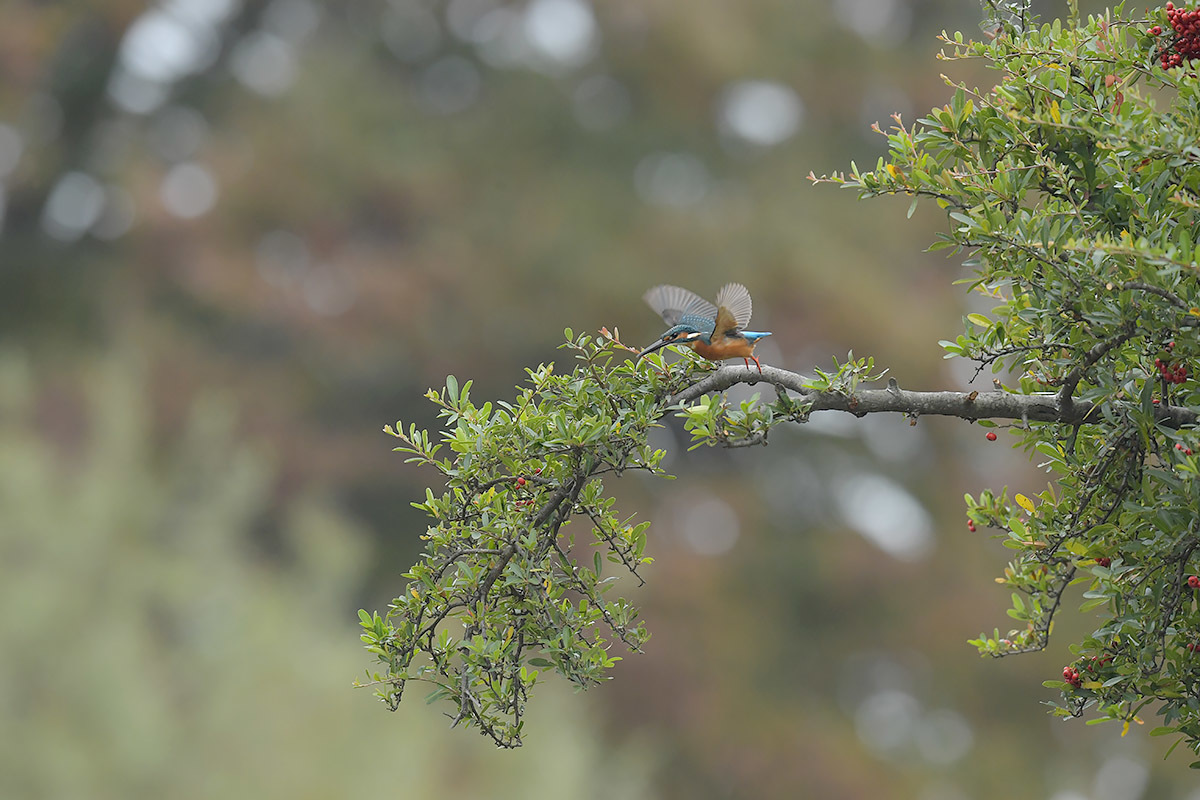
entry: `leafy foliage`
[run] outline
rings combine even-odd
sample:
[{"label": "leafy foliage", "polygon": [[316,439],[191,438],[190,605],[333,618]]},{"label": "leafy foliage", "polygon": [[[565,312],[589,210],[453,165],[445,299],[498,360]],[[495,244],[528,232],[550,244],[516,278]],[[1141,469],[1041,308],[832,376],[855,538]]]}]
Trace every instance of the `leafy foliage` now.
[{"label": "leafy foliage", "polygon": [[1098,614],[1095,632],[1070,646],[1075,659],[1049,686],[1063,690],[1053,713],[1076,717],[1091,708],[1102,719],[1140,722],[1146,706],[1163,717],[1156,734],[1174,733],[1200,753],[1200,608],[1187,577],[1200,571],[1200,441],[1193,426],[1177,425],[1169,411],[1200,402],[1192,365],[1199,351],[1200,292],[1194,239],[1200,196],[1200,83],[1183,68],[1164,70],[1155,65],[1159,44],[1150,29],[1167,21],[1164,12],[1129,20],[1120,7],[1108,14],[1036,26],[1010,9],[998,17],[987,42],[944,35],[944,59],[983,59],[1001,80],[987,91],[954,82],[952,101],[909,126],[898,118],[886,134],[890,153],[873,169],[823,179],[858,190],[865,197],[895,193],[930,199],[947,211],[951,226],[930,249],[967,253],[976,273],[969,286],[997,304],[990,315],[970,314],[964,334],[942,344],[948,353],[1015,376],[1014,393],[1046,396],[1063,410],[1082,400],[1096,403],[1094,417],[1079,425],[1025,421],[1009,426],[1015,438],[1054,478],[1053,485],[1034,497],[986,492],[967,501],[971,521],[1000,531],[1014,556],[1001,579],[1013,592],[1014,631],[984,635],[972,643],[985,655],[1000,656],[1044,648],[1069,586],[1083,588],[1081,611]]},{"label": "leafy foliage", "polygon": [[[645,553],[649,523],[618,515],[603,486],[603,477],[637,469],[662,476],[663,451],[650,448],[646,434],[667,415],[678,414],[695,445],[739,447],[763,443],[774,424],[806,421],[811,401],[778,388],[773,403],[756,398],[734,406],[724,399],[704,395],[689,405],[677,402],[679,395],[713,373],[714,365],[689,351],[669,365],[656,353],[637,363],[627,357],[633,351],[604,329],[598,338],[568,332],[565,344],[579,363],[570,374],[557,374],[552,363],[528,370],[529,383],[513,402],[473,404],[469,385],[448,376],[445,389],[428,393],[445,425],[439,438],[414,426],[384,429],[402,442],[395,450],[409,455],[408,461],[434,468],[446,481],[446,492],[413,504],[430,516],[424,556],[404,576],[410,581],[384,614],[359,611],[363,640],[386,670],[368,675],[380,698],[395,711],[411,679],[434,684],[428,700],[448,699],[458,709],[452,720],[477,726],[502,747],[520,746],[525,702],[544,668],[551,668],[583,688],[600,683],[620,657],[609,653],[615,640],[636,653],[649,636],[636,607],[626,599],[609,596],[622,571],[641,581],[640,568],[652,561]],[[862,380],[870,379],[874,361],[850,357],[814,382],[813,395],[847,395]],[[591,526],[588,535],[576,537],[574,520]]]},{"label": "leafy foliage", "polygon": [[[779,369],[760,376],[728,370],[702,381],[707,368],[690,356],[670,367],[612,363],[620,341],[567,336],[581,364],[568,376],[542,365],[514,404],[474,406],[452,378],[433,399],[448,425],[439,443],[415,428],[390,430],[412,459],[441,471],[449,490],[418,505],[432,517],[425,558],[406,574],[411,583],[383,617],[362,612],[363,638],[387,669],[371,677],[393,709],[410,679],[429,681],[458,707],[458,715],[508,747],[520,743],[522,705],[541,668],[551,666],[582,687],[597,683],[617,658],[608,652],[614,638],[636,651],[648,635],[631,603],[608,599],[613,577],[601,577],[606,558],[635,575],[644,563],[645,527],[615,515],[599,476],[636,468],[658,473],[662,455],[646,446],[646,432],[673,408],[673,397],[694,401],[678,409],[696,445],[759,445],[780,422],[804,422],[812,408],[951,413],[976,421],[983,407],[1008,410],[991,414],[1054,478],[1036,497],[1004,491],[967,498],[970,526],[997,530],[1014,557],[999,580],[1011,589],[1016,628],[972,641],[982,654],[997,657],[1045,648],[1069,588],[1082,589],[1082,612],[1096,614],[1096,630],[1070,646],[1075,659],[1050,686],[1063,692],[1054,714],[1138,722],[1148,706],[1163,719],[1155,734],[1174,734],[1200,753],[1200,576],[1200,444],[1195,429],[1198,385],[1191,366],[1199,350],[1200,304],[1194,238],[1200,193],[1200,94],[1194,74],[1155,67],[1164,15],[1128,20],[1120,7],[1104,15],[1035,25],[1025,3],[984,3],[992,12],[985,42],[943,34],[945,60],[980,59],[1001,76],[987,91],[954,82],[951,101],[910,125],[899,118],[887,133],[889,152],[874,169],[813,179],[856,189],[863,197],[902,194],[931,200],[947,211],[951,226],[930,249],[964,253],[977,274],[967,284],[996,305],[990,314],[970,313],[961,336],[941,343],[948,354],[1010,378],[1002,392],[1022,402],[1000,404],[980,397],[903,393],[893,381],[885,391],[858,392],[859,382],[875,379],[872,360],[851,358],[806,384]],[[775,385],[776,401],[730,404],[704,392],[759,379]],[[578,516],[593,525],[586,542],[561,532]],[[578,556],[585,545],[597,548],[591,560]]]},{"label": "leafy foliage", "polygon": [[[670,395],[694,379],[703,362],[693,357],[665,369],[657,356],[638,366],[626,359],[611,365],[623,347],[614,340],[571,335],[567,346],[581,363],[571,374],[559,375],[551,364],[529,370],[529,384],[513,402],[472,404],[469,382],[460,387],[451,375],[444,390],[427,394],[446,425],[440,441],[414,426],[384,429],[402,442],[396,450],[410,455],[409,461],[432,467],[446,477],[447,491],[414,504],[431,518],[424,558],[405,574],[410,583],[385,616],[361,612],[364,642],[386,667],[386,676],[374,675],[380,697],[394,710],[410,679],[435,684],[429,700],[448,698],[459,708],[455,720],[475,724],[502,746],[519,745],[525,700],[543,668],[552,667],[582,688],[599,682],[619,658],[608,651],[614,639],[636,652],[649,636],[635,608],[627,599],[609,597],[618,574],[605,575],[606,562],[640,579],[640,568],[652,561],[645,554],[647,523],[620,517],[603,488],[603,476],[636,469],[659,474],[663,451],[649,448],[646,433],[664,415]],[[572,524],[579,518],[591,526],[589,534],[577,538]]]}]

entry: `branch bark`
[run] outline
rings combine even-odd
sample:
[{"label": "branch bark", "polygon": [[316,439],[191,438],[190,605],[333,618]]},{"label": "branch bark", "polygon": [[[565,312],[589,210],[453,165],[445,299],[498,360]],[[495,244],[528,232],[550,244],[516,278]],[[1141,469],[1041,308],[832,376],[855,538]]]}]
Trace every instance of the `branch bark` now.
[{"label": "branch bark", "polygon": [[[997,419],[1085,424],[1100,421],[1101,407],[1086,401],[1061,402],[1059,393],[1024,395],[1000,391],[956,392],[947,391],[921,392],[903,390],[893,381],[884,389],[863,389],[850,394],[816,391],[805,386],[805,380],[800,374],[764,365],[761,375],[756,367],[727,365],[670,398],[673,403],[688,402],[708,393],[722,391],[738,384],[754,385],[764,383],[798,394],[801,402],[811,405],[811,411],[836,410],[852,413],[860,417],[870,413],[892,412],[915,416],[931,415],[952,416],[968,420]],[[1197,424],[1198,412],[1189,407],[1156,405],[1156,416],[1159,423],[1174,428]]]}]

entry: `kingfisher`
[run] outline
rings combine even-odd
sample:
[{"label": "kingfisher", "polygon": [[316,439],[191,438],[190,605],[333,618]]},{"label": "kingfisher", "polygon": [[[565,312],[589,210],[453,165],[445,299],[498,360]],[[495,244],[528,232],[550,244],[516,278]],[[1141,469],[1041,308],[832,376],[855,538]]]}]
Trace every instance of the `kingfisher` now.
[{"label": "kingfisher", "polygon": [[762,373],[762,365],[753,353],[757,341],[772,334],[745,330],[750,321],[752,313],[752,299],[746,287],[737,283],[730,283],[721,288],[717,295],[715,305],[690,291],[676,286],[664,285],[656,286],[645,293],[643,299],[670,327],[656,342],[640,352],[634,361],[669,344],[682,344],[690,347],[703,357],[716,361],[741,357],[747,366],[752,359]]}]

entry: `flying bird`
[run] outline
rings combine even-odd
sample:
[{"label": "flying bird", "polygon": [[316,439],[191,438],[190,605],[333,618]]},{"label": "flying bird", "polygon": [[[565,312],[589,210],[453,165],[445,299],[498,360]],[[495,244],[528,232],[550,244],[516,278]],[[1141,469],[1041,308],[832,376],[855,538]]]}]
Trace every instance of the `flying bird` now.
[{"label": "flying bird", "polygon": [[636,360],[669,344],[677,344],[689,346],[703,357],[716,361],[741,357],[747,366],[752,359],[762,373],[762,365],[753,353],[757,341],[772,334],[745,330],[750,321],[752,313],[752,301],[749,291],[742,284],[730,283],[721,288],[717,295],[715,305],[692,292],[677,286],[661,285],[650,289],[643,297],[649,306],[660,315],[669,327],[656,342],[640,352]]}]

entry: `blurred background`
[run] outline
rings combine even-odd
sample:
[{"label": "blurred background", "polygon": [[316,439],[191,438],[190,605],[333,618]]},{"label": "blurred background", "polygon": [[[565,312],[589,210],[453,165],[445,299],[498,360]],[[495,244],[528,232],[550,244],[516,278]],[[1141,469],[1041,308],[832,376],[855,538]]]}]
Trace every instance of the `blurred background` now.
[{"label": "blurred background", "polygon": [[1051,721],[1042,706],[1082,623],[1064,618],[1048,653],[993,662],[979,659],[965,640],[1006,621],[1007,596],[994,582],[1008,551],[966,528],[961,494],[992,486],[1039,492],[1047,477],[961,421],[818,415],[803,429],[776,431],[768,449],[686,452],[678,427],[659,432],[677,482],[630,477],[615,485],[623,511],[652,520],[648,586],[628,588],[654,632],[645,654],[621,661],[611,683],[579,695],[553,677],[535,693],[524,749],[502,753],[414,695],[393,715],[351,682],[372,664],[358,640],[356,609],[382,609],[401,588],[426,523],[408,505],[434,476],[406,466],[380,428],[396,421],[434,422],[422,392],[451,374],[475,380],[474,398],[511,398],[526,366],[556,359],[563,331],[619,327],[626,342],[647,344],[662,326],[639,297],[653,283],[678,283],[709,297],[727,280],[745,282],[756,298],[754,327],[776,332],[760,350],[764,362],[808,373],[849,351],[874,355],[907,389],[967,388],[973,371],[942,359],[938,338],[954,338],[972,301],[950,283],[965,274],[959,262],[921,253],[945,217],[901,199],[857,203],[851,193],[810,185],[805,175],[876,162],[884,142],[869,126],[899,111],[910,121],[948,96],[939,72],[987,85],[993,76],[973,64],[937,62],[939,30],[978,31],[979,6],[950,0],[513,0],[192,0],[8,3],[0,11],[0,713],[0,797],[62,797],[845,798],[1123,800],[1197,797],[1184,752],[1162,762],[1167,743],[1145,733]]}]

